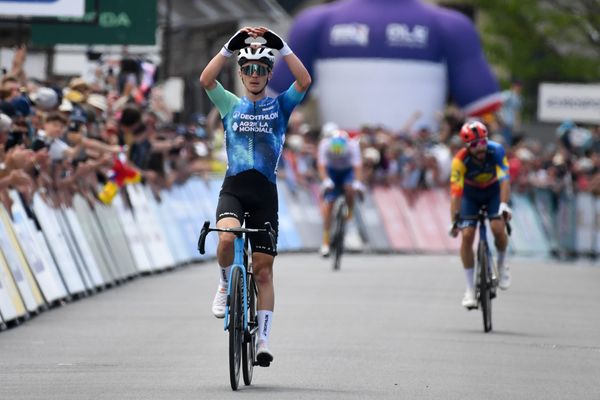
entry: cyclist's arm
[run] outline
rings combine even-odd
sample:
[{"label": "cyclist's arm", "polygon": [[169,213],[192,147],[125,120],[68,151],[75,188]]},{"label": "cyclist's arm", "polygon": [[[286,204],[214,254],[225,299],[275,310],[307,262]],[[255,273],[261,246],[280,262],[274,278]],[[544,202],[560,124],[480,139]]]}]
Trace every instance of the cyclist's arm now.
[{"label": "cyclist's arm", "polygon": [[223,56],[221,53],[217,53],[206,66],[202,72],[199,79],[202,87],[206,90],[211,90],[215,88],[217,84],[216,78],[223,68],[228,61],[227,57]]},{"label": "cyclist's arm", "polygon": [[306,92],[308,89],[312,81],[311,77],[308,71],[298,57],[293,53],[291,53],[283,57],[283,59],[287,64],[295,79],[294,83],[295,87],[298,92]]},{"label": "cyclist's arm", "polygon": [[500,183],[500,203],[508,203],[510,199],[511,193],[510,179],[509,172],[509,166],[507,158],[505,154],[504,148],[500,145],[498,145],[498,149],[496,153],[496,161],[497,165],[496,170],[498,179]]},{"label": "cyclist's arm", "polygon": [[350,140],[350,148],[352,160],[351,162],[354,174],[354,179],[362,183],[362,161],[359,140]]},{"label": "cyclist's arm", "polygon": [[466,170],[466,167],[462,160],[458,157],[455,157],[452,162],[450,179],[451,201],[450,209],[451,215],[451,220],[454,221],[456,216],[460,211],[462,196],[464,188],[464,178]]},{"label": "cyclist's arm", "polygon": [[319,175],[321,181],[324,181],[328,176],[326,169],[326,151],[328,144],[327,145],[328,139],[322,139],[319,144],[317,158],[317,167]]}]

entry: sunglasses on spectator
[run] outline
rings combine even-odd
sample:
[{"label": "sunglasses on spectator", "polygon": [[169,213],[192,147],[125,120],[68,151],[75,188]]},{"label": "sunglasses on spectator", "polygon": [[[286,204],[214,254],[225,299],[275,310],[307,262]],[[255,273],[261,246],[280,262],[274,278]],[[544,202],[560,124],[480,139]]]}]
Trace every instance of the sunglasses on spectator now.
[{"label": "sunglasses on spectator", "polygon": [[477,139],[468,143],[467,145],[469,148],[480,147],[486,146],[488,144],[488,140],[486,139]]},{"label": "sunglasses on spectator", "polygon": [[258,76],[263,76],[268,75],[269,71],[268,67],[262,65],[256,64],[247,64],[249,65],[242,66],[241,69],[242,73],[248,76],[250,76],[254,73],[256,72]]}]

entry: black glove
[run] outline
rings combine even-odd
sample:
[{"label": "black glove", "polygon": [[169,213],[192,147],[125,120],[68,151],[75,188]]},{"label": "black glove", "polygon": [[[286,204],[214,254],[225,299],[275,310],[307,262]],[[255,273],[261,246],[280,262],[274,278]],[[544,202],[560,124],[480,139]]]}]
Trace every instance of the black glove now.
[{"label": "black glove", "polygon": [[234,34],[224,46],[225,49],[232,53],[237,50],[240,50],[248,46],[246,40],[249,36],[248,32],[241,30]]},{"label": "black glove", "polygon": [[280,50],[284,47],[284,42],[278,35],[273,32],[269,30],[269,31],[264,32],[263,37],[266,41],[265,46],[273,49]]}]

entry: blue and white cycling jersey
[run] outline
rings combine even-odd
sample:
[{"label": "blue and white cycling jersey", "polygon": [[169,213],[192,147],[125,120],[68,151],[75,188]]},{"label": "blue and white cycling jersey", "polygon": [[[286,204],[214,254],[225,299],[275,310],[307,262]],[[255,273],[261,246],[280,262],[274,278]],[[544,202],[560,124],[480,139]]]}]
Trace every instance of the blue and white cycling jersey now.
[{"label": "blue and white cycling jersey", "polygon": [[225,143],[228,162],[226,176],[232,176],[248,170],[255,169],[267,177],[269,181],[275,183],[277,165],[282,152],[284,140],[290,114],[303,98],[305,93],[296,90],[294,83],[284,92],[275,98],[269,97],[253,102],[246,97],[240,98],[223,88],[218,81],[217,86],[211,90],[206,90],[210,99],[218,109],[222,118],[225,134]]}]

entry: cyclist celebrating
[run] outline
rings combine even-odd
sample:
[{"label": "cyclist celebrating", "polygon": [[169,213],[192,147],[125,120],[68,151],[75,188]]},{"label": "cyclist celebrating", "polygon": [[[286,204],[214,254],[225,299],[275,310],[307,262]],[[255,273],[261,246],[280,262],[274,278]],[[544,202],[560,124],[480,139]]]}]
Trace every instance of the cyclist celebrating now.
[{"label": "cyclist celebrating", "polygon": [[[200,82],[219,111],[225,130],[225,141],[228,164],[225,178],[220,192],[216,216],[218,228],[240,227],[244,220],[244,213],[250,214],[245,221],[247,228],[263,228],[265,222],[269,221],[276,232],[278,228],[278,203],[276,183],[276,167],[281,154],[288,120],[293,109],[303,98],[311,82],[310,74],[285,42],[278,35],[264,27],[245,27],[234,34],[221,50],[207,65],[200,76]],[[257,349],[257,359],[260,365],[268,365],[274,358],[268,347],[268,340],[272,322],[274,305],[273,264],[277,249],[272,247],[269,236],[265,233],[251,237],[252,262],[258,289],[257,309],[259,328],[259,339]],[[234,235],[230,233],[220,233],[216,259],[221,268],[220,280],[212,307],[213,314],[218,318],[224,318],[230,266],[233,262]],[[296,79],[287,90],[275,98],[267,97],[264,90],[272,76],[272,68],[275,60],[273,49],[278,50]],[[239,74],[245,89],[245,95],[240,98],[223,88],[216,78],[235,51],[239,51],[237,59],[240,68]],[[264,45],[257,43],[247,44],[249,40],[257,42],[261,37]]]},{"label": "cyclist celebrating", "polygon": [[361,181],[362,177],[362,162],[359,141],[350,139],[347,132],[338,129],[329,137],[324,138],[319,142],[317,165],[322,184],[323,200],[323,240],[320,252],[324,258],[330,254],[329,235],[333,205],[337,197],[344,194],[349,211],[347,218],[351,218],[354,204],[355,192],[364,192],[364,187]]},{"label": "cyclist celebrating", "polygon": [[455,156],[452,162],[451,173],[451,214],[453,223],[450,232],[451,236],[455,237],[462,231],[461,257],[466,277],[467,287],[461,304],[468,309],[477,308],[477,303],[474,290],[474,253],[473,248],[478,212],[481,207],[486,204],[497,251],[497,265],[500,276],[499,287],[504,290],[509,288],[511,281],[509,268],[505,263],[505,258],[508,239],[505,230],[505,222],[502,215],[508,220],[512,217],[512,212],[508,205],[510,194],[510,182],[508,172],[508,163],[504,149],[501,144],[488,140],[488,132],[486,126],[478,121],[468,121],[461,127],[460,136],[466,147],[460,150]]}]

